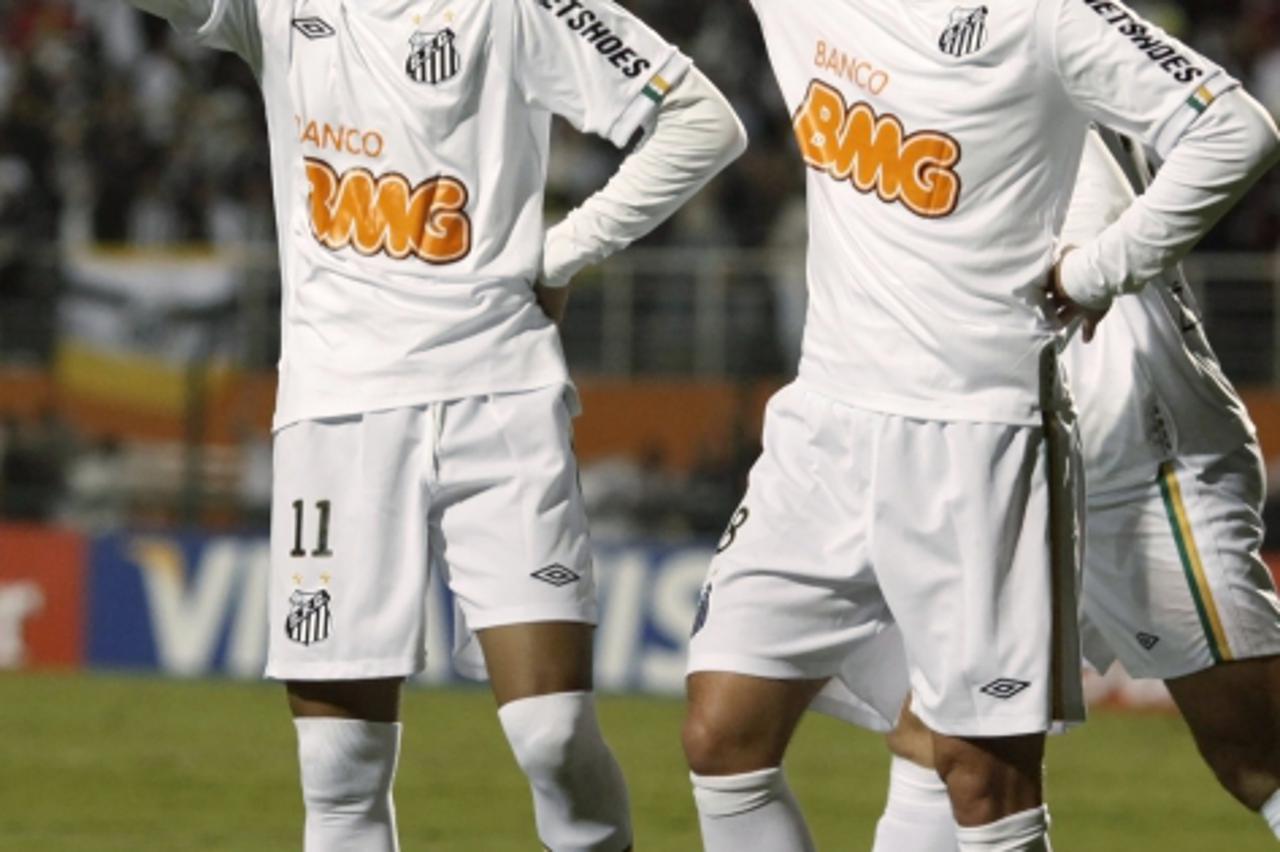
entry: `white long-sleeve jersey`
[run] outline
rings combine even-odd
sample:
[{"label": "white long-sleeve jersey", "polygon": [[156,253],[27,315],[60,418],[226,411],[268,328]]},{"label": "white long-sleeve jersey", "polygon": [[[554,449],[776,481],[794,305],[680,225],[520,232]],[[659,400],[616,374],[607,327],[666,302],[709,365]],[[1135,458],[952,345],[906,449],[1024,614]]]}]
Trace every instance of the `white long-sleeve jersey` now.
[{"label": "white long-sleeve jersey", "polygon": [[[1045,309],[1043,289],[1091,120],[1117,127],[1164,155],[1185,143],[1184,134],[1212,102],[1238,85],[1223,70],[1114,0],[986,0],[969,4],[952,0],[752,0],[808,171],[809,248],[807,273],[810,297],[800,369],[800,379],[847,403],[913,417],[1033,424],[1041,423],[1041,355],[1057,333]],[[1144,212],[1159,222],[1173,214],[1157,209]]]},{"label": "white long-sleeve jersey", "polygon": [[[1206,338],[1191,291],[1176,268],[1134,293],[1117,297],[1089,344],[1075,334],[1065,349],[1063,359],[1078,409],[1089,500],[1106,500],[1106,494],[1151,481],[1160,463],[1181,454],[1227,453],[1254,438],[1255,430],[1242,401],[1226,378]],[[1142,148],[1112,131],[1090,132],[1062,236],[1065,245],[1085,245],[1123,215],[1149,183],[1152,170]]]},{"label": "white long-sleeve jersey", "polygon": [[622,146],[651,121],[659,104],[690,68],[687,58],[610,0],[360,0],[132,0],[209,46],[234,51],[246,60],[261,83],[267,112],[283,281],[282,348],[275,424],[548,385],[568,380],[558,336],[533,299],[530,285],[538,278],[544,245],[543,196],[552,113]]}]

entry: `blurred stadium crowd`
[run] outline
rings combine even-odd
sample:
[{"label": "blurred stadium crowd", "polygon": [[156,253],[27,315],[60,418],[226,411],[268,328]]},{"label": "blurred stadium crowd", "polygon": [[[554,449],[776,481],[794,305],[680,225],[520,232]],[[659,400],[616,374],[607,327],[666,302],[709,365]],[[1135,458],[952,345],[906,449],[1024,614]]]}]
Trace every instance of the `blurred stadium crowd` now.
[{"label": "blurred stadium crowd", "polygon": [[[225,246],[271,243],[274,229],[263,116],[257,87],[247,68],[234,56],[195,48],[120,0],[0,0],[0,364],[47,365],[52,355],[59,299],[65,291],[55,256],[66,248],[103,242],[145,246],[198,243]],[[729,97],[745,122],[753,143],[745,157],[650,239],[658,246],[795,247],[803,241],[802,170],[794,159],[790,134],[753,17],[744,0],[625,0],[625,4],[691,55]],[[0,515],[56,516],[62,497],[113,483],[121,449],[109,440],[89,453],[53,414],[37,422],[0,422],[0,496]],[[1280,4],[1273,0],[1165,0],[1133,4],[1148,16],[1227,67],[1276,114],[1280,114]],[[610,500],[643,500],[616,513],[651,530],[671,523],[671,512],[653,511],[687,502],[706,507],[708,529],[721,522],[736,495],[742,465],[752,457],[748,446],[689,482],[662,480],[660,459],[597,471],[602,516],[609,517]],[[606,180],[621,156],[607,145],[557,124],[550,168],[548,214],[551,221]],[[1280,176],[1272,175],[1212,238],[1210,248],[1272,252],[1280,245]],[[684,501],[679,498],[697,494],[706,482],[717,496]],[[87,461],[89,470],[65,469],[76,457]]]},{"label": "blurred stadium crowd", "polygon": [[[147,245],[177,242],[237,243],[272,239],[270,186],[262,113],[255,83],[238,58],[189,46],[164,24],[132,10],[123,0],[10,0],[0,5],[0,233],[11,256],[15,246],[57,240],[92,240]],[[679,0],[632,0],[626,4],[687,51],[727,93],[748,126],[753,142],[750,153],[675,226],[666,228],[661,239],[696,244],[759,245],[766,242],[799,186],[801,173],[789,154],[790,137],[753,18],[742,0],[708,0],[692,6]],[[1280,113],[1280,5],[1270,0],[1171,0],[1136,4],[1164,26],[1223,63],[1275,111]],[[615,154],[592,140],[561,131],[554,147],[550,182],[552,201],[562,206],[598,187],[614,168]],[[1271,247],[1276,239],[1276,211],[1253,208],[1245,226],[1223,237],[1239,247]]]}]

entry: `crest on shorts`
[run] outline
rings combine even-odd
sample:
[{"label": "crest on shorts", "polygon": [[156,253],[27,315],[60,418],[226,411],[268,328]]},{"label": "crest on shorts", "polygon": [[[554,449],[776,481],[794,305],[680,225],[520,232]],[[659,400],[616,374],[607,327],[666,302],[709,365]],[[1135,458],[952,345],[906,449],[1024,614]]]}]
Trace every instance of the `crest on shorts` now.
[{"label": "crest on shorts", "polygon": [[460,68],[461,60],[456,44],[456,35],[452,29],[446,28],[437,32],[416,31],[410,39],[411,51],[406,63],[406,72],[409,78],[418,83],[435,85],[446,81],[456,76]]},{"label": "crest on shorts", "polygon": [[951,11],[949,21],[938,41],[938,47],[944,53],[954,57],[961,57],[977,52],[986,44],[988,34],[986,22],[989,11],[986,5],[973,8],[959,7]]},{"label": "crest on shorts", "polygon": [[329,636],[332,624],[332,617],[330,609],[331,597],[328,591],[323,589],[312,592],[299,589],[293,592],[289,599],[290,610],[285,623],[285,632],[287,637],[294,642],[307,646],[323,641]]},{"label": "crest on shorts", "polygon": [[706,622],[709,611],[711,592],[711,584],[708,582],[703,585],[700,591],[695,614],[691,630],[691,637],[695,635],[702,629]]}]

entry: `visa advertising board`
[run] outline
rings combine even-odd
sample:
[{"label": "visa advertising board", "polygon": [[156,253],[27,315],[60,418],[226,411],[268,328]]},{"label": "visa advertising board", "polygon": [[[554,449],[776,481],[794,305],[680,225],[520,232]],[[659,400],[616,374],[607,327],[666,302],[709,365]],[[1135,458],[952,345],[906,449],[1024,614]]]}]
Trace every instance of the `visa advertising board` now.
[{"label": "visa advertising board", "polygon": [[[265,537],[188,534],[113,533],[82,540],[70,533],[0,526],[0,669],[76,666],[104,669],[148,670],[175,676],[259,677],[266,662],[268,545]],[[711,545],[599,545],[596,556],[602,618],[597,635],[597,684],[605,690],[677,693],[682,687],[684,654],[701,584],[711,555]],[[450,597],[437,580],[428,599],[428,666],[421,679],[444,684],[459,678],[452,666],[453,609]]]},{"label": "visa advertising board", "polygon": [[[170,676],[259,678],[264,667],[267,638],[268,541],[262,536],[212,536],[196,533],[115,533],[85,538],[68,531],[0,524],[0,670],[76,668],[148,671]],[[710,543],[677,544],[634,543],[597,544],[596,560],[602,615],[596,639],[596,683],[604,691],[676,695],[682,691],[685,653],[701,584],[713,550]],[[452,667],[453,609],[449,593],[436,581],[428,598],[427,667],[419,680],[442,685],[462,679]],[[1086,690],[1091,703],[1148,708],[1172,707],[1162,682],[1133,680],[1118,666],[1104,675],[1086,674]]]}]

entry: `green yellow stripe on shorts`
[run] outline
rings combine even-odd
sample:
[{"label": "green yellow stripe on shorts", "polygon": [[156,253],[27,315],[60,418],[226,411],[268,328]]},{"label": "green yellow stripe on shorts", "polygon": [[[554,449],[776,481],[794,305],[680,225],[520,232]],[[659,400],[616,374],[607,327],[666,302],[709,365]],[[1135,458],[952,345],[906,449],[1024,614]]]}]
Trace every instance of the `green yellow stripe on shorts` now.
[{"label": "green yellow stripe on shorts", "polygon": [[1160,484],[1163,500],[1169,517],[1180,559],[1213,659],[1219,663],[1233,659],[1222,623],[1191,528],[1176,473],[1171,462],[1161,465]]},{"label": "green yellow stripe on shorts", "polygon": [[656,103],[661,103],[669,91],[671,87],[669,82],[659,75],[654,75],[646,85],[643,91],[644,95]]},{"label": "green yellow stripe on shorts", "polygon": [[1214,94],[1205,86],[1200,86],[1188,99],[1185,103],[1198,113],[1202,113],[1216,98]]}]

